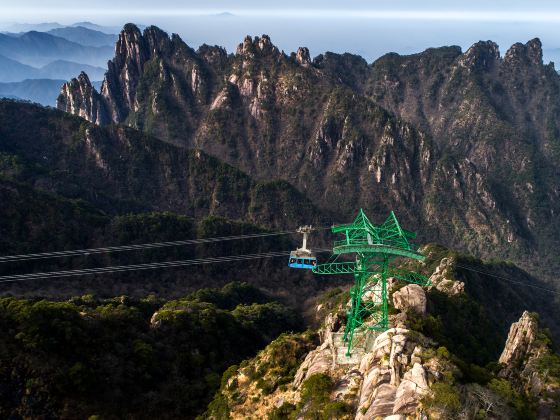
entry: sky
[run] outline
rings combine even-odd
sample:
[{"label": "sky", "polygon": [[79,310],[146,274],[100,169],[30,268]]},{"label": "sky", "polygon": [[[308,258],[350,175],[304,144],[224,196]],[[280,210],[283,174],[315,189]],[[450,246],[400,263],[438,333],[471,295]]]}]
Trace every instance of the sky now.
[{"label": "sky", "polygon": [[71,0],[0,0],[0,29],[8,30],[10,23],[58,22],[64,24],[88,20],[99,24],[119,27],[128,21],[146,25],[154,24],[169,32],[177,33],[190,45],[195,48],[204,43],[224,46],[229,51],[234,51],[237,44],[248,34],[253,35],[268,34],[276,45],[288,53],[303,45],[309,47],[313,56],[327,51],[356,53],[371,61],[387,52],[406,54],[418,52],[426,48],[447,45],[458,45],[465,49],[479,40],[492,40],[500,44],[502,55],[514,42],[525,42],[535,37],[541,38],[546,60],[560,61],[560,1],[556,0],[453,0],[383,0],[284,0],[275,2],[268,0],[136,0],[132,1],[114,0],[97,0],[90,2]]}]

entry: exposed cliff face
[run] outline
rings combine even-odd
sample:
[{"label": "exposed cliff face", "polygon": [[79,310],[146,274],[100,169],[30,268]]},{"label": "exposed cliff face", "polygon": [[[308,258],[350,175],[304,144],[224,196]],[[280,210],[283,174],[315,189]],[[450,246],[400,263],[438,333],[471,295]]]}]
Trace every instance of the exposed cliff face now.
[{"label": "exposed cliff face", "polygon": [[[443,153],[458,157],[463,168],[469,167],[473,174],[465,177],[465,202],[479,201],[456,226],[473,220],[469,228],[486,229],[484,219],[500,211],[507,223],[493,224],[493,230],[502,231],[495,237],[488,231],[483,235],[495,243],[505,241],[514,247],[518,238],[526,238],[525,246],[537,247],[541,253],[549,253],[539,240],[539,236],[550,234],[550,224],[557,224],[558,206],[558,143],[560,100],[560,79],[552,65],[543,65],[541,43],[537,38],[524,44],[515,44],[501,58],[497,45],[490,41],[475,44],[463,54],[456,48],[441,48],[410,56],[389,55],[374,62],[366,94],[377,103],[430,134]],[[461,214],[454,214],[453,219],[460,218]],[[439,185],[450,184],[449,180]]]},{"label": "exposed cliff face", "polygon": [[394,209],[405,224],[422,225],[422,239],[433,239],[483,255],[497,255],[529,264],[528,249],[539,249],[541,266],[554,264],[549,249],[555,249],[560,205],[558,183],[559,146],[560,79],[551,66],[543,65],[539,40],[512,46],[502,58],[495,42],[478,42],[464,53],[457,47],[431,49],[413,56],[386,55],[370,65],[358,56],[327,53],[312,60],[306,47],[288,56],[273,45],[269,37],[247,37],[231,56],[219,47],[203,46],[196,52],[175,35],[171,37],[153,26],[141,33],[134,25],[126,25],[117,42],[115,58],[111,62],[99,95],[80,79],[64,85],[58,107],[97,123],[125,123],[173,143],[188,147],[198,147],[260,179],[284,179],[302,191],[317,205],[336,213],[340,217],[349,217],[359,205],[377,216]]},{"label": "exposed cliff face", "polygon": [[550,347],[550,340],[539,326],[537,314],[525,311],[518,322],[512,324],[504,349],[499,359],[503,367],[500,372],[500,376],[511,380],[517,390],[528,394],[537,401],[538,409],[538,418],[560,419],[560,357],[554,354]]},{"label": "exposed cliff face", "polygon": [[510,329],[508,337],[503,351],[499,358],[499,362],[507,365],[511,368],[514,363],[521,361],[534,350],[533,346],[537,338],[538,328],[538,323],[536,317],[525,311],[518,322],[513,323]]},{"label": "exposed cliff face", "polygon": [[62,110],[71,114],[79,116],[95,124],[105,125],[111,122],[107,117],[106,107],[100,95],[92,85],[87,74],[82,71],[78,77],[63,85],[61,92],[57,101],[57,107]]}]

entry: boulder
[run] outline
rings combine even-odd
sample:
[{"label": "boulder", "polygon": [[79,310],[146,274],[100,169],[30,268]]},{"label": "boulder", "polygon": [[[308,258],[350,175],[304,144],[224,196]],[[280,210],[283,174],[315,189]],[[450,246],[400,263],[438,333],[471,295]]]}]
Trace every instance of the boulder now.
[{"label": "boulder", "polygon": [[393,414],[393,408],[395,400],[397,388],[390,384],[381,384],[376,390],[374,399],[367,411],[364,418],[367,419],[372,419],[378,417],[383,417],[388,416]]},{"label": "boulder", "polygon": [[452,258],[443,258],[438,266],[430,277],[431,284],[438,290],[451,296],[464,293],[465,284],[463,282],[457,281],[453,278],[453,268],[456,261]]},{"label": "boulder", "polygon": [[411,284],[402,288],[393,294],[393,305],[398,309],[404,311],[411,309],[420,314],[425,314],[427,301],[426,294],[421,286],[415,284]]},{"label": "boulder", "polygon": [[294,388],[299,388],[306,379],[315,374],[329,372],[333,363],[332,352],[328,342],[325,343],[308,354],[296,373],[293,383]]}]

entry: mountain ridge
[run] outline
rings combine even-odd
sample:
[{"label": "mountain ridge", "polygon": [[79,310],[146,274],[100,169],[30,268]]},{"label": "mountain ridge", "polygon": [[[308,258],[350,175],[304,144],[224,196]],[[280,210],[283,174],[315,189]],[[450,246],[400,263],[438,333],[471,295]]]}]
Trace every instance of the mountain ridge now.
[{"label": "mountain ridge", "polygon": [[[558,174],[560,130],[554,117],[560,108],[557,93],[560,79],[551,66],[542,64],[542,49],[538,39],[512,46],[502,59],[494,42],[479,42],[463,53],[458,47],[443,47],[410,56],[388,54],[369,65],[357,55],[325,53],[312,60],[306,47],[287,55],[274,46],[268,36],[246,38],[230,56],[222,48],[203,45],[197,52],[175,35],[169,36],[155,26],[142,31],[128,23],[118,37],[115,54],[99,93],[93,89],[84,74],[65,85],[57,102],[59,109],[81,116],[100,125],[124,123],[181,146],[200,148],[262,180],[282,178],[298,187],[317,204],[346,218],[359,205],[379,216],[394,208],[408,224],[422,226],[420,232],[426,240],[437,240],[480,255],[514,259],[532,269],[551,267],[548,276],[560,265],[551,250],[557,247],[555,221],[558,216]],[[523,100],[530,105],[524,118]],[[500,112],[500,103],[511,114]],[[546,104],[539,105],[539,97],[546,98]],[[533,257],[546,263],[534,263]]]}]

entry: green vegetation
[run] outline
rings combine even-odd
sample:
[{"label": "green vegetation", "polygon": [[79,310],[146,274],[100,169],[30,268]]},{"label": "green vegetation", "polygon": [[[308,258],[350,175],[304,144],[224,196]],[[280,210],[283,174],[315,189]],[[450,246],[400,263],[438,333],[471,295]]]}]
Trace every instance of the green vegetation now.
[{"label": "green vegetation", "polygon": [[493,391],[501,397],[514,411],[516,419],[523,420],[529,420],[535,418],[534,412],[527,400],[527,398],[512,388],[512,386],[510,382],[504,379],[493,379],[489,384],[489,389]]},{"label": "green vegetation", "polygon": [[475,363],[483,366],[492,361],[497,359],[503,345],[503,338],[499,331],[494,330],[483,307],[467,295],[463,294],[452,297],[433,288],[428,294],[428,315],[424,317],[408,316],[409,327],[434,339],[466,362]]},{"label": "green vegetation", "polygon": [[431,390],[433,392],[422,400],[423,405],[432,410],[435,410],[441,413],[443,418],[454,418],[461,408],[461,401],[459,391],[453,384],[446,382],[437,382],[432,385]]},{"label": "green vegetation", "polygon": [[65,302],[0,298],[0,323],[3,333],[0,339],[0,389],[8,390],[0,395],[0,417],[6,418],[23,412],[29,417],[84,418],[95,415],[105,418],[133,418],[193,417],[204,408],[220,385],[220,377],[225,370],[224,378],[232,374],[234,368],[227,368],[252,355],[280,332],[301,329],[301,322],[293,310],[271,301],[260,292],[244,283],[234,283],[214,292],[219,298],[217,303],[205,301],[205,296],[212,298],[211,290],[188,296],[184,299],[164,303],[153,296],[145,299],[121,298],[102,299],[86,296]]},{"label": "green vegetation", "polygon": [[[273,341],[253,359],[244,361],[238,366],[232,366],[223,374],[220,389],[216,394],[208,409],[200,418],[227,418],[230,412],[234,411],[237,405],[246,402],[248,395],[248,389],[253,383],[258,391],[257,396],[253,396],[249,402],[253,403],[269,395],[278,389],[282,391],[288,388],[293,381],[297,370],[307,354],[318,344],[317,335],[308,331],[300,334],[283,334]],[[295,410],[295,405],[286,404],[271,413],[272,418],[286,418],[285,416]],[[238,376],[250,379],[242,384],[238,384]]]},{"label": "green vegetation", "polygon": [[297,406],[289,403],[285,403],[271,412],[268,420],[273,420],[302,418],[312,420],[330,420],[351,418],[352,409],[348,404],[338,401],[331,401],[330,394],[333,389],[334,385],[332,378],[325,374],[315,374],[310,377],[302,384],[301,393],[301,399]]}]

